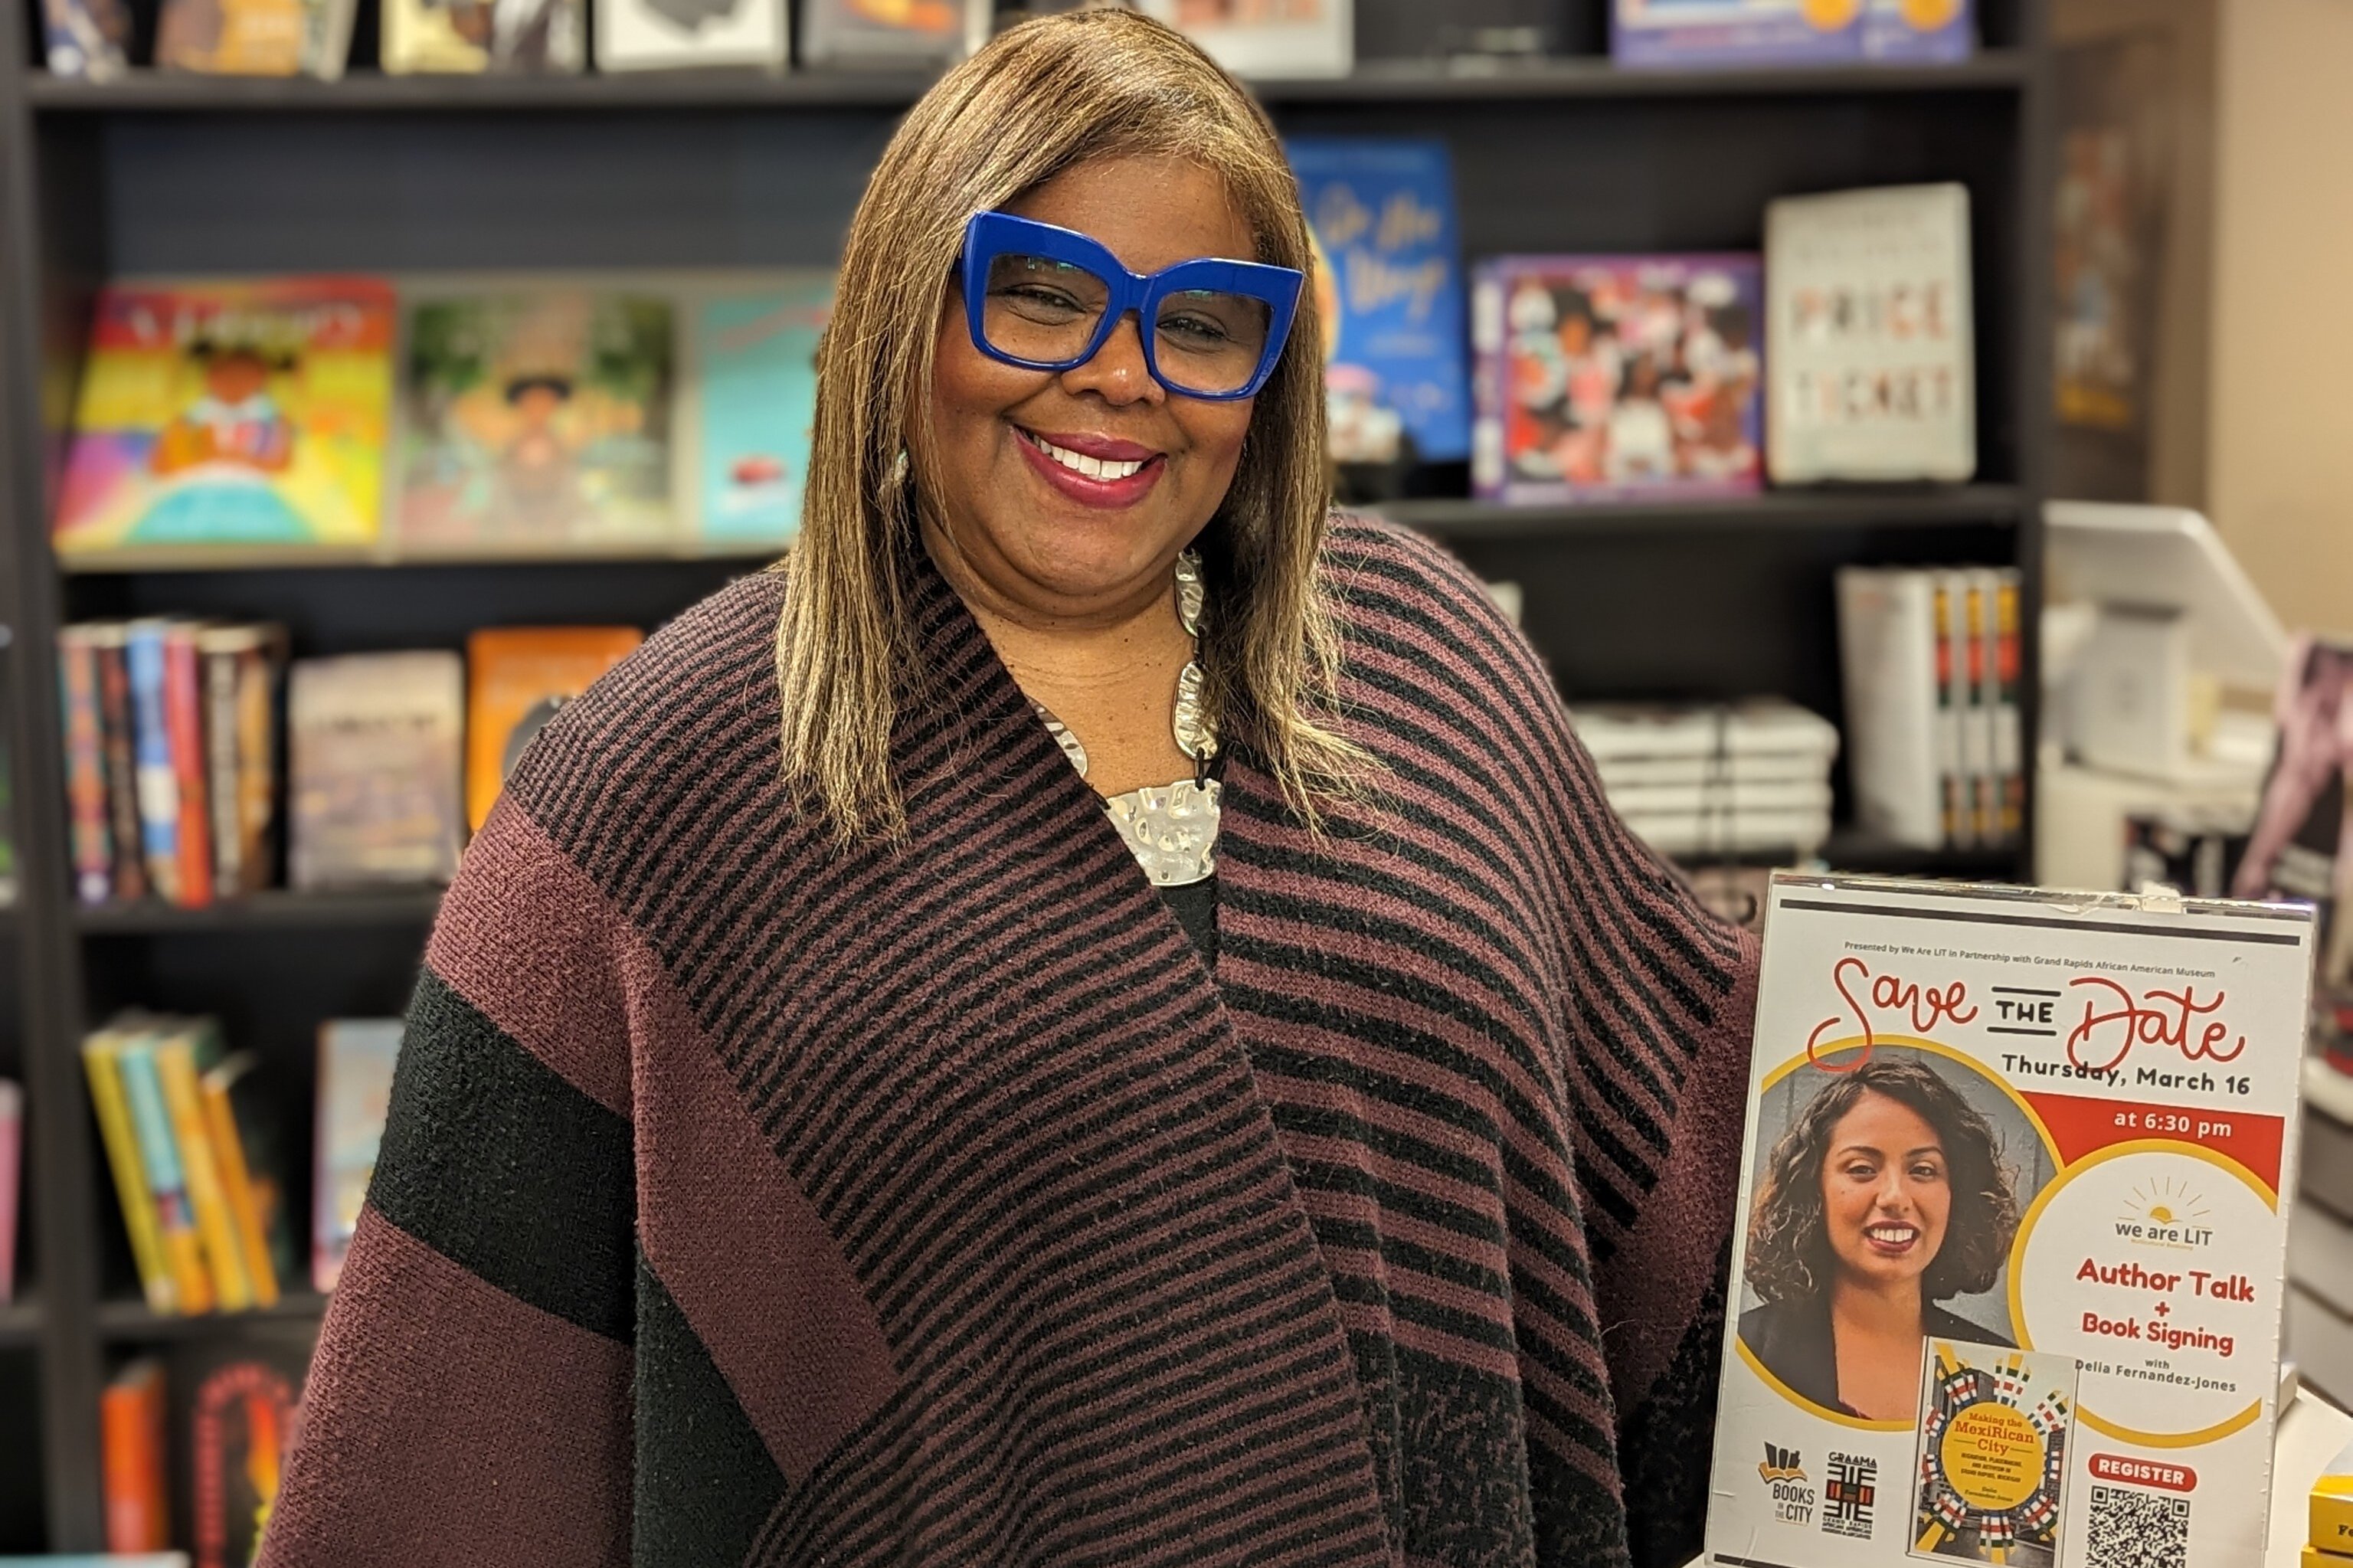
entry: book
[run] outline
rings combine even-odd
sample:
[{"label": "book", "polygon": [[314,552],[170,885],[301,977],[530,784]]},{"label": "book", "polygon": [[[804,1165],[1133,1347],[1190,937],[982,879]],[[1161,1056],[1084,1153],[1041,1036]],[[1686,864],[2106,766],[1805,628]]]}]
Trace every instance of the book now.
[{"label": "book", "polygon": [[2002,567],[1993,573],[1994,610],[1988,628],[1992,649],[1989,658],[1989,678],[1994,714],[1994,762],[1999,779],[1996,823],[1997,842],[2011,845],[2021,841],[2024,831],[2025,781],[2021,688],[2022,654],[2021,640],[2019,598],[2021,574],[2017,567]]},{"label": "book", "polygon": [[321,1024],[319,1033],[318,1101],[315,1148],[312,1277],[315,1287],[323,1294],[333,1291],[366,1195],[384,1131],[403,1026],[398,1019],[340,1019]]},{"label": "book", "polygon": [[1914,1474],[1920,1478],[1910,1531],[1914,1555],[1990,1563],[2052,1562],[2065,1556],[2062,1530],[2080,1364],[2072,1357],[1937,1337],[1925,1346]]},{"label": "book", "polygon": [[56,549],[69,556],[130,547],[242,545],[367,546],[378,535],[385,444],[392,401],[393,292],[384,281],[359,277],[301,277],[173,285],[110,285],[99,292],[54,528]]},{"label": "book", "polygon": [[123,621],[90,622],[86,627],[96,659],[103,763],[112,855],[112,898],[129,903],[149,896],[139,805],[133,711],[127,652],[128,629]]},{"label": "book", "polygon": [[171,1513],[166,1467],[168,1414],[164,1367],[158,1358],[142,1355],[125,1364],[108,1383],[100,1397],[101,1466],[107,1550],[111,1553],[151,1552],[167,1548],[171,1542]]},{"label": "book", "polygon": [[296,661],[289,676],[289,884],[296,889],[445,883],[453,875],[465,836],[460,777],[464,697],[463,661],[454,652],[431,651]]},{"label": "book", "polygon": [[206,791],[211,811],[212,874],[216,892],[225,896],[250,893],[270,885],[276,861],[278,767],[277,715],[287,642],[282,626],[242,624],[205,626],[195,631],[195,647],[201,664]]},{"label": "book", "polygon": [[470,690],[467,718],[467,793],[470,828],[479,832],[522,751],[564,704],[577,696],[644,640],[638,630],[621,627],[483,629],[469,637],[468,653]]},{"label": "book", "polygon": [[132,622],[126,630],[126,662],[131,698],[133,755],[142,858],[146,878],[157,896],[172,904],[188,904],[194,894],[182,881],[186,863],[178,837],[184,816],[179,797],[180,778],[172,755],[167,644],[169,622],[158,618],[147,618]]},{"label": "book", "polygon": [[1939,666],[1950,662],[1937,635],[1932,578],[1926,572],[1898,568],[1841,567],[1835,578],[1847,750],[1855,817],[1864,829],[1896,844],[1934,850],[1945,844],[1944,690]]},{"label": "book", "polygon": [[155,42],[155,63],[159,68],[210,74],[293,76],[302,69],[306,37],[305,0],[163,0]]},{"label": "book", "polygon": [[1937,649],[1940,812],[1945,843],[1961,847],[1975,845],[1974,825],[1969,808],[1971,772],[1969,709],[1974,701],[1974,687],[1968,675],[1967,658],[1973,642],[1968,634],[1965,611],[1966,574],[1940,569],[1931,578]]},{"label": "book", "polygon": [[961,58],[969,47],[975,7],[987,0],[800,0],[801,58],[805,64],[821,68],[908,69],[941,66]]},{"label": "book", "polygon": [[41,11],[47,70],[54,77],[102,81],[116,79],[126,74],[133,26],[128,6],[120,0],[42,0]]},{"label": "book", "polygon": [[1775,200],[1767,207],[1767,337],[1772,343],[1766,451],[1771,477],[1782,484],[1825,481],[1968,480],[1976,470],[1974,343],[1968,194],[1960,184],[1943,184],[1848,191]]},{"label": "book", "polygon": [[213,898],[212,820],[208,800],[208,760],[203,726],[203,695],[195,623],[173,619],[163,623],[164,683],[163,690],[166,746],[174,779],[174,800],[178,813],[173,839],[178,859],[178,902],[194,908],[208,906]]},{"label": "book", "polygon": [[1345,76],[1354,67],[1355,16],[1353,0],[1141,0],[1140,9],[1187,34],[1223,68],[1241,77],[1273,79]]},{"label": "book", "polygon": [[1331,453],[1337,462],[1379,464],[1463,461],[1470,452],[1470,412],[1462,281],[1450,155],[1443,142],[1343,137],[1302,137],[1286,142],[1315,249],[1314,285],[1324,335]]},{"label": "book", "polygon": [[2314,1551],[2353,1556],[2353,1443],[2349,1443],[2327,1464],[2314,1482],[2310,1492],[2308,1544]]},{"label": "book", "polygon": [[568,74],[584,69],[586,51],[583,0],[383,0],[380,30],[381,68],[389,74]]},{"label": "book", "polygon": [[94,1111],[143,1296],[151,1310],[163,1315],[181,1310],[175,1272],[164,1251],[156,1198],[148,1182],[145,1161],[133,1126],[119,1065],[125,1032],[111,1025],[87,1036],[80,1050]]},{"label": "book", "polygon": [[114,1059],[155,1216],[161,1262],[170,1276],[174,1308],[184,1315],[213,1311],[217,1300],[156,1058],[159,1030],[136,1022],[124,1021]]},{"label": "book", "polygon": [[754,292],[724,291],[692,302],[691,348],[702,543],[786,545],[798,532],[815,411],[817,348],[831,311],[836,280],[829,270],[789,272]]},{"label": "book", "polygon": [[69,838],[76,896],[82,904],[104,904],[113,896],[113,847],[100,694],[98,649],[87,628],[68,625],[58,632],[62,723],[70,826]]},{"label": "book", "polygon": [[[1708,1556],[1836,1568],[1885,1568],[1906,1558],[2081,1565],[2100,1540],[2197,1564],[2259,1562],[2269,1512],[2286,1252],[2283,1195],[2298,1166],[2297,1084],[2316,937],[2309,907],[1783,874],[1769,884],[1705,1533]],[[1861,1294],[1875,1310],[1851,1316],[1839,1304]]]},{"label": "book", "polygon": [[781,72],[788,61],[789,28],[787,0],[594,0],[594,56],[599,71],[690,67],[753,66]]},{"label": "book", "polygon": [[1472,479],[1478,496],[1514,503],[1653,499],[1748,493],[1760,488],[1761,275],[1756,255],[1507,256],[1485,260],[1474,269],[1472,310],[1475,373]]},{"label": "book", "polygon": [[1969,58],[1975,49],[1974,0],[1864,0],[1860,24],[1860,50],[1866,59],[1923,63],[1954,62]]},{"label": "book", "polygon": [[557,286],[411,297],[406,307],[404,433],[396,535],[404,548],[444,551],[611,548],[667,543],[675,528],[670,483],[674,346],[671,302],[655,294]]},{"label": "book", "polygon": [[296,1266],[285,1172],[272,1120],[256,1086],[262,1076],[259,1058],[250,1051],[239,1051],[206,1068],[200,1081],[206,1128],[220,1160],[224,1189],[257,1306],[267,1308],[280,1300],[282,1282],[294,1279]]},{"label": "book", "polygon": [[167,1374],[177,1489],[186,1505],[185,1534],[195,1568],[250,1568],[276,1501],[286,1458],[300,1430],[301,1400],[314,1336],[307,1325],[260,1326],[237,1336],[175,1343],[168,1353]]},{"label": "book", "polygon": [[1853,61],[1862,58],[1864,0],[1612,0],[1609,53],[1616,64],[1628,67],[1757,66]]},{"label": "book", "polygon": [[204,1104],[199,1075],[216,1063],[221,1053],[216,1026],[210,1020],[174,1020],[158,1028],[153,1039],[153,1061],[196,1228],[216,1308],[225,1311],[243,1311],[256,1303],[237,1223],[230,1206],[222,1151],[215,1144]]},{"label": "book", "polygon": [[14,1300],[16,1276],[16,1260],[23,1189],[24,1097],[20,1085],[0,1078],[0,1306]]}]

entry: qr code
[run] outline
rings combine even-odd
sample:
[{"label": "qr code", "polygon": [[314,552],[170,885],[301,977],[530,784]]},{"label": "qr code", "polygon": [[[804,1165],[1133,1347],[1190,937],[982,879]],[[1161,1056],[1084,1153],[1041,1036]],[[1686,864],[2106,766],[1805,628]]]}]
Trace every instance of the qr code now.
[{"label": "qr code", "polygon": [[2095,1486],[2091,1489],[2086,1561],[2090,1568],[2185,1568],[2190,1513],[2189,1499],[2121,1487]]}]

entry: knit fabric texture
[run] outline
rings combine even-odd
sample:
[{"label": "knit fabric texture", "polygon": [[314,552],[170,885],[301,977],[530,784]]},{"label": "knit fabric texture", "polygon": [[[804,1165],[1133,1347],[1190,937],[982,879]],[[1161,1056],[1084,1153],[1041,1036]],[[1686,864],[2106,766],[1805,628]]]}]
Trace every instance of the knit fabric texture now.
[{"label": "knit fabric texture", "polygon": [[562,714],[523,759],[442,906],[416,993],[371,1195],[310,1375],[303,1424],[260,1561],[268,1568],[467,1563],[1141,1568],[1679,1564],[1703,1520],[1757,968],[1753,942],[1710,917],[1611,815],[1540,661],[1458,563],[1409,534],[1337,518],[1324,565],[1347,648],[1340,722],[1377,759],[1377,799],[1315,841],[1243,746],[1228,756],[1212,972],[955,596],[926,567],[914,614],[936,696],[898,721],[892,755],[912,828],[904,844],[839,848],[778,784],[775,639],[784,578],[754,576],[688,611]]}]

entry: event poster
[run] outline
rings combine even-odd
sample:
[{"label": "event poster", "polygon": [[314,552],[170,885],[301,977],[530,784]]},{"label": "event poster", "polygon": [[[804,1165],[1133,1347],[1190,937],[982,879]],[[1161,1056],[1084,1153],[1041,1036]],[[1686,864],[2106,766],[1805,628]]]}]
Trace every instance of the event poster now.
[{"label": "event poster", "polygon": [[2259,1561],[2266,1521],[2286,1234],[2279,1193],[2291,1190],[2314,918],[2306,906],[1968,888],[1777,873],[1768,897],[1744,1171],[1706,1537],[1708,1563],[1725,1568],[1891,1568],[1922,1560],[2064,1568],[2135,1568],[2145,1561],[2230,1563]]}]

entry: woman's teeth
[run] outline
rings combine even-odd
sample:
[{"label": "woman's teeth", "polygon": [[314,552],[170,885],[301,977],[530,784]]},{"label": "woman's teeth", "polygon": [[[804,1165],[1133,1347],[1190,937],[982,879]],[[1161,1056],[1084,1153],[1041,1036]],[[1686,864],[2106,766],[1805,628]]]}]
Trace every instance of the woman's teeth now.
[{"label": "woman's teeth", "polygon": [[1121,461],[1098,459],[1060,448],[1027,431],[1020,431],[1023,437],[1062,466],[1089,478],[1113,482],[1134,475],[1145,466],[1143,461]]},{"label": "woman's teeth", "polygon": [[1916,1238],[1916,1229],[1907,1225],[1875,1225],[1867,1227],[1866,1234],[1869,1238],[1883,1245],[1892,1246],[1907,1245]]}]

